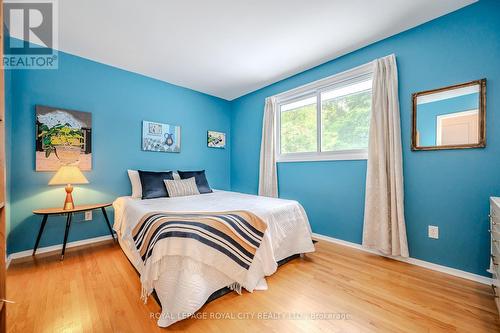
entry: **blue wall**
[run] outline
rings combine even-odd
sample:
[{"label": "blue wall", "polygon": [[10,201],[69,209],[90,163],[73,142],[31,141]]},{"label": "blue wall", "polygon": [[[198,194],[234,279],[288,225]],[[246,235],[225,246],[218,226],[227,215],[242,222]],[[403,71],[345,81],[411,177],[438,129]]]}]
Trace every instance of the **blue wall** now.
[{"label": "blue wall", "polygon": [[[230,189],[230,149],[211,149],[207,147],[207,130],[225,131],[230,139],[230,103],[224,100],[71,55],[59,52],[59,70],[25,70],[7,71],[6,90],[8,96],[7,117],[11,122],[11,163],[9,170],[11,187],[10,200],[11,224],[8,239],[8,252],[11,253],[33,248],[41,218],[32,215],[31,211],[37,208],[61,206],[65,197],[63,188],[46,185],[54,172],[35,172],[35,131],[35,105],[38,104],[91,112],[93,117],[93,171],[86,173],[90,185],[75,186],[74,197],[78,204],[101,202],[110,202],[119,195],[129,195],[130,187],[126,172],[127,168],[151,170],[192,169],[206,169],[210,184],[215,188]],[[181,153],[141,152],[141,123],[142,119],[180,125],[182,133]],[[69,237],[69,242],[109,234],[100,213],[94,212],[94,221],[83,222],[83,215],[76,216]],[[40,247],[62,243],[64,228],[63,218],[49,218]]]},{"label": "blue wall", "polygon": [[[239,98],[232,102],[231,125],[233,135],[231,141],[231,184],[233,190],[257,194],[259,155],[264,98],[290,89],[352,68],[392,53],[396,53],[399,69],[399,86],[405,183],[406,223],[411,257],[483,275],[489,264],[488,199],[490,195],[500,195],[500,65],[500,1],[483,0],[468,7],[339,58]],[[299,200],[307,211],[314,232],[358,243],[362,238],[366,161],[330,161],[321,162],[281,163],[278,168],[280,197]],[[410,152],[411,111],[411,93],[482,78],[488,78],[487,97],[487,145],[486,149]],[[427,225],[440,226],[440,240],[434,240],[427,237]]]},{"label": "blue wall", "polygon": [[443,100],[436,101],[428,103],[419,104],[417,110],[417,129],[420,135],[420,141],[419,146],[435,146],[437,138],[437,117],[442,115],[478,109],[479,103],[479,93],[474,93],[472,94],[464,95]]},{"label": "blue wall", "polygon": [[[230,102],[64,53],[59,54],[59,70],[6,71],[6,120],[10,130],[7,135],[8,144],[11,221],[8,245],[8,253],[31,249],[41,220],[31,215],[31,209],[61,205],[64,195],[62,187],[48,187],[47,183],[53,173],[34,173],[34,105],[39,104],[93,112],[93,171],[86,174],[91,184],[75,187],[75,198],[79,204],[113,200],[116,196],[130,194],[126,168],[160,169],[207,169],[209,180],[213,187],[257,194],[259,154],[264,98],[346,70],[392,53],[397,55],[399,69],[402,135],[404,160],[406,217],[410,252],[412,257],[484,275],[488,264],[489,243],[488,224],[488,196],[500,194],[500,136],[496,132],[500,123],[500,65],[500,1],[482,0],[475,4],[441,18],[369,46],[254,92]],[[357,243],[361,242],[366,168],[366,161],[323,161],[316,162],[282,163],[278,166],[281,197],[299,200],[306,208],[315,232]],[[485,149],[447,151],[410,152],[411,93],[468,81],[484,77],[488,78],[487,99],[487,145]],[[144,152],[140,150],[141,123],[143,119],[182,125],[182,152],[178,154]],[[96,213],[92,222],[83,222],[82,215],[76,218],[70,234],[70,241],[105,235],[107,231],[100,215]],[[40,246],[62,243],[63,219],[51,219],[48,224]],[[208,129],[227,132],[231,147],[224,150],[206,148],[206,133]],[[440,240],[427,239],[427,226],[431,224],[440,226]]]}]

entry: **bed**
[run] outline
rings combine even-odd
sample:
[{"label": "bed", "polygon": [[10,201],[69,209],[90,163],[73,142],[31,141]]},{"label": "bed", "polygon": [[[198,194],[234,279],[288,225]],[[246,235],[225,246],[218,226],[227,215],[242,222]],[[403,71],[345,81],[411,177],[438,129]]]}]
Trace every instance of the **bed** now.
[{"label": "bed", "polygon": [[[245,210],[253,213],[262,219],[268,226],[249,272],[249,281],[245,288],[249,291],[268,289],[265,278],[277,271],[277,262],[296,254],[314,252],[310,226],[305,212],[301,205],[296,201],[250,195],[225,191],[214,191],[213,193],[173,198],[162,198],[143,200],[130,197],[121,197],[115,200],[113,204],[115,215],[114,229],[117,233],[120,246],[137,271],[141,274],[143,263],[132,238],[132,229],[145,214],[155,211],[184,212],[218,212],[236,210]],[[162,309],[158,322],[159,327],[166,327],[195,313],[215,292],[231,285],[234,281],[216,269],[187,257],[173,256],[168,259],[166,271],[154,283],[154,288]]]}]

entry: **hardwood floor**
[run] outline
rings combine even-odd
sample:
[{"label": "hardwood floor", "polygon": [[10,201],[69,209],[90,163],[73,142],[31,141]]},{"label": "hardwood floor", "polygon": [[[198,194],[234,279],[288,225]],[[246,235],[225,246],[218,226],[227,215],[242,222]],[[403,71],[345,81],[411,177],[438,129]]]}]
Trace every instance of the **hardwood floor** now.
[{"label": "hardwood floor", "polygon": [[[268,278],[269,290],[239,295],[231,293],[204,306],[197,315],[198,319],[191,318],[177,323],[166,329],[157,328],[154,317],[161,309],[151,297],[146,305],[140,301],[140,281],[118,245],[109,243],[78,249],[69,249],[62,263],[58,254],[12,263],[7,273],[8,298],[14,300],[17,304],[9,304],[7,322],[9,332],[164,332],[171,331],[204,332],[474,332],[500,332],[500,325],[491,290],[488,286],[341,246],[320,241],[317,245],[317,252],[292,261],[281,267],[276,274]],[[322,314],[330,318],[319,318]],[[217,321],[214,317],[224,317]]]}]

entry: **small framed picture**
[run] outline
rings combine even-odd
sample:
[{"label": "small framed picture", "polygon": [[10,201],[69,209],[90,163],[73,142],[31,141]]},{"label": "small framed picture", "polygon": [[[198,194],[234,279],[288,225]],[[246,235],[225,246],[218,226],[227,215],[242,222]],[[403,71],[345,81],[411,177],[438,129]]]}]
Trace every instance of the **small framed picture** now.
[{"label": "small framed picture", "polygon": [[220,148],[224,149],[226,145],[226,134],[222,132],[211,131],[207,131],[207,146],[211,148]]},{"label": "small framed picture", "polygon": [[180,137],[181,133],[180,126],[147,121],[143,121],[142,142],[142,149],[145,151],[166,152],[173,153],[180,153]]}]

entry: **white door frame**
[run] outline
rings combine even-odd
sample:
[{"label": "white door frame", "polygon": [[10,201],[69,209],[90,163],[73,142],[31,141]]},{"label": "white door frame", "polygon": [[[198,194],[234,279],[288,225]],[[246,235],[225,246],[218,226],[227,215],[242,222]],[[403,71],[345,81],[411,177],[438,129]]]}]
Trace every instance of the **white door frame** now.
[{"label": "white door frame", "polygon": [[478,114],[479,116],[479,110],[477,109],[474,109],[470,110],[441,115],[436,116],[436,145],[440,146],[441,144],[442,146],[442,138],[441,140],[442,132],[442,124],[443,120],[451,118],[461,117],[464,116]]}]

